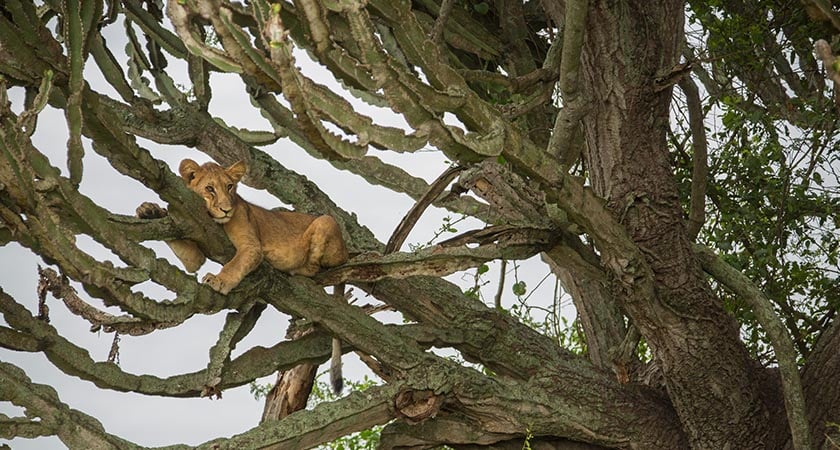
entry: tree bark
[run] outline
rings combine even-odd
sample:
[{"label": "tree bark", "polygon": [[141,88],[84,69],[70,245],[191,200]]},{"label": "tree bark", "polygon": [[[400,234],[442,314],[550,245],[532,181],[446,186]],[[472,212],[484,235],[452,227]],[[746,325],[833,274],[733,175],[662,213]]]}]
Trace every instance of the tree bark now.
[{"label": "tree bark", "polygon": [[710,290],[692,253],[684,222],[665,137],[668,128],[671,86],[659,84],[678,63],[683,36],[684,5],[682,1],[646,2],[599,2],[592,2],[588,17],[588,34],[583,56],[583,79],[593,106],[583,121],[588,144],[585,155],[593,187],[641,250],[654,275],[656,297],[643,301],[626,302],[623,306],[650,345],[663,372],[668,392],[694,448],[762,448],[768,433],[768,412],[763,406],[751,369],[750,359],[738,336],[737,324],[723,309]]},{"label": "tree bark", "polygon": [[[266,397],[261,422],[282,419],[292,413],[305,408],[313,386],[317,371],[318,365],[310,363],[303,363],[289,370],[278,372],[275,384]],[[305,329],[295,326],[293,318],[286,335],[287,339],[298,339],[312,332],[314,328],[310,327]]]},{"label": "tree bark", "polygon": [[815,448],[825,448],[831,438],[835,446],[840,442],[840,429],[831,425],[837,423],[840,416],[840,387],[836,381],[837,375],[840,371],[840,354],[837,350],[840,346],[840,318],[835,317],[830,325],[822,334],[810,354],[802,372],[802,382],[812,439]]}]

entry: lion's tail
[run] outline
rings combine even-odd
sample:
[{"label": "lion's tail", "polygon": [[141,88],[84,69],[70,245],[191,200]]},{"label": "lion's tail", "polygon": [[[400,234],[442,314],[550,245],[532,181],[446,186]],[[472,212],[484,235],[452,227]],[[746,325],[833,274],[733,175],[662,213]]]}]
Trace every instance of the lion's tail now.
[{"label": "lion's tail", "polygon": [[341,358],[342,356],[341,341],[333,337],[332,342],[332,352],[330,370],[330,379],[333,390],[335,394],[340,394],[343,388],[342,362]]},{"label": "lion's tail", "polygon": [[[342,361],[342,354],[341,341],[336,338],[332,338],[332,347],[330,371],[330,381],[335,394],[340,394],[343,388]],[[345,301],[345,286],[343,282],[335,285],[333,289],[333,296],[340,301]]]}]

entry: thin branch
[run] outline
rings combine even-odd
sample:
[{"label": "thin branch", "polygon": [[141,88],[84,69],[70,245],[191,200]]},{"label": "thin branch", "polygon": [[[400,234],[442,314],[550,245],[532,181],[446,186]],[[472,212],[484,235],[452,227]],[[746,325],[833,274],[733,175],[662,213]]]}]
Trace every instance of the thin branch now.
[{"label": "thin branch", "polygon": [[[376,254],[363,254],[338,267],[318,274],[314,279],[320,284],[331,285],[341,282],[369,282],[381,280],[385,278],[403,278],[420,275],[433,276],[443,276],[496,259],[525,259],[551,247],[556,234],[549,230],[533,229],[522,229],[500,226],[466,233],[461,237],[452,239],[442,244],[413,253],[394,253],[381,256]],[[484,245],[474,248],[468,248],[461,245],[447,248],[444,244],[475,242],[483,238]]]},{"label": "thin branch", "polygon": [[581,62],[581,56],[585,32],[588,0],[571,0],[566,2],[565,23],[561,61],[559,85],[563,98],[563,107],[556,119],[548,148],[549,153],[558,155],[562,164],[567,167],[574,163],[581,149],[572,147],[574,143],[574,134],[579,132],[580,126],[579,122],[585,113],[585,98],[579,94],[579,81]]},{"label": "thin branch", "polygon": [[454,178],[464,170],[464,167],[457,166],[449,168],[445,171],[431,184],[426,192],[412,207],[397,226],[391,237],[385,247],[384,254],[392,253],[401,247],[408,235],[427,208],[435,201]]},{"label": "thin branch", "polygon": [[442,49],[444,30],[451,11],[454,4],[454,0],[443,0],[438,15],[431,33],[431,37],[434,44],[440,49]]},{"label": "thin branch", "polygon": [[702,107],[697,86],[689,76],[685,76],[680,79],[679,84],[685,95],[692,138],[693,155],[692,160],[693,166],[692,170],[691,193],[687,233],[691,239],[695,240],[705,221],[705,203],[708,172],[708,155],[707,144]]}]

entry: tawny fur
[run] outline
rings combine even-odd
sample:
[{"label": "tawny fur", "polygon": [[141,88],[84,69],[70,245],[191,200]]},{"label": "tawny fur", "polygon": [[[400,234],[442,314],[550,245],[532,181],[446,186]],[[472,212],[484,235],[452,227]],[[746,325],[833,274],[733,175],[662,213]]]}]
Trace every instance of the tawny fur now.
[{"label": "tawny fur", "polygon": [[[236,255],[216,274],[206,274],[202,281],[218,292],[226,295],[234,288],[265,259],[276,269],[295,275],[312,276],[322,269],[340,265],[348,260],[348,252],[339,227],[334,219],[327,215],[315,216],[303,213],[282,211],[271,211],[247,202],[237,195],[236,186],[246,172],[246,165],[241,161],[227,168],[211,162],[200,165],[189,158],[180,163],[179,171],[187,186],[204,199],[207,211],[213,220],[222,225],[228,237],[236,248]],[[195,242],[187,240],[174,240],[167,243],[189,272],[194,272],[204,264],[206,258]],[[152,203],[145,203],[137,209],[138,217],[150,219],[166,216],[166,210]],[[340,343],[336,340],[333,344],[333,382],[340,379]],[[339,352],[336,356],[336,346]]]},{"label": "tawny fur", "polygon": [[[326,215],[316,216],[297,212],[271,211],[247,202],[237,195],[236,188],[246,170],[245,163],[239,162],[227,168],[211,162],[200,165],[189,159],[181,162],[179,171],[187,186],[203,198],[208,213],[214,221],[223,225],[224,230],[236,249],[236,255],[216,274],[207,274],[202,281],[217,291],[226,295],[264,259],[277,269],[294,275],[313,276],[323,268],[335,267],[347,261],[348,253],[338,225],[332,217]],[[177,240],[167,242],[188,271],[194,272],[205,262],[205,256],[193,241]],[[138,214],[147,218],[159,217],[167,213],[155,205],[145,204],[138,208]]]}]

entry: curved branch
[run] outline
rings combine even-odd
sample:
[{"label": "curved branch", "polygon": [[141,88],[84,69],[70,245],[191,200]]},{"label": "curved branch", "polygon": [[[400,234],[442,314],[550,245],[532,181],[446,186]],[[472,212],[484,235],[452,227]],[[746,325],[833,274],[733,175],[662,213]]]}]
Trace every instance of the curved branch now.
[{"label": "curved branch", "polygon": [[58,436],[64,444],[71,448],[90,448],[119,450],[124,449],[139,449],[136,445],[107,433],[99,421],[85,414],[70,408],[60,401],[54,389],[50,386],[33,383],[22,370],[12,364],[0,362],[0,400],[5,400],[26,409],[28,414],[40,418],[40,428],[34,431],[42,435],[48,434]]},{"label": "curved branch", "polygon": [[693,153],[692,160],[693,166],[692,170],[691,193],[687,232],[690,239],[695,240],[705,221],[705,203],[708,172],[708,161],[707,140],[705,131],[704,118],[698,88],[690,76],[684,76],[679,80],[679,85],[685,94],[691,132]]},{"label": "curved branch", "polygon": [[420,198],[401,221],[398,225],[385,247],[384,252],[386,254],[392,253],[400,248],[416,223],[430,204],[436,200],[447,186],[464,168],[460,167],[452,167],[443,172],[429,187],[425,194]]},{"label": "curved branch", "polygon": [[[313,333],[299,340],[281,342],[269,348],[253,347],[225,365],[221,372],[210,367],[191,373],[161,378],[149,375],[136,375],[125,372],[113,363],[94,361],[86,350],[75,345],[58,334],[53,327],[35,318],[22,306],[0,289],[0,312],[14,329],[0,328],[0,341],[3,347],[26,351],[43,351],[52,364],[64,372],[92,382],[100,387],[125,392],[135,392],[143,394],[176,397],[199,397],[209,382],[218,376],[221,380],[213,385],[219,390],[240,386],[260,377],[269,375],[277,370],[284,370],[305,362],[320,363],[328,359],[330,352],[330,338],[322,333]],[[37,342],[33,348],[33,339]]]},{"label": "curved branch", "polygon": [[700,261],[703,269],[749,304],[753,312],[770,340],[776,356],[781,374],[787,416],[795,450],[812,449],[810,431],[806,414],[806,407],[798,367],[796,363],[797,355],[791,338],[786,328],[774,311],[771,301],[744,275],[719,258],[712,250],[700,245],[695,245],[694,250]]},{"label": "curved branch", "polygon": [[588,0],[575,0],[565,2],[565,21],[560,69],[559,85],[563,98],[563,108],[557,116],[548,147],[548,153],[557,154],[565,169],[571,166],[577,159],[581,149],[575,146],[574,134],[580,132],[580,121],[586,111],[586,100],[580,94],[579,82],[582,50],[585,33]]}]

